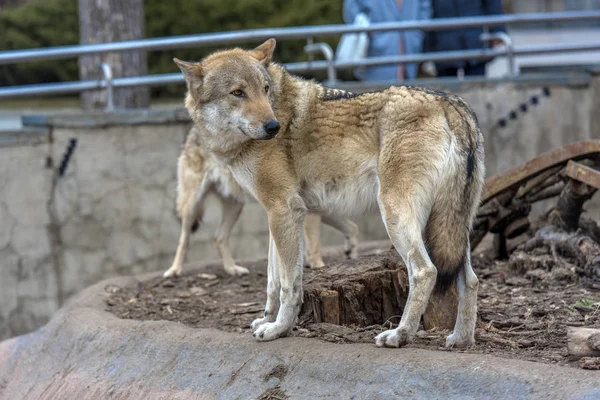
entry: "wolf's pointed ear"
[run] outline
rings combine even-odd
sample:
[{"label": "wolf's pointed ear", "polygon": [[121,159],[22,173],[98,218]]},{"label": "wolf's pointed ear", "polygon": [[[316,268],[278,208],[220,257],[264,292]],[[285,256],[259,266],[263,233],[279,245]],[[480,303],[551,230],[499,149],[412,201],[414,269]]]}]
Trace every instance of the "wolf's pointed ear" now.
[{"label": "wolf's pointed ear", "polygon": [[266,67],[268,66],[271,61],[274,50],[276,46],[276,40],[272,38],[266,41],[262,44],[249,52],[254,57]]},{"label": "wolf's pointed ear", "polygon": [[200,63],[188,62],[173,58],[174,63],[175,62],[182,72],[186,81],[189,90],[195,94],[202,85],[203,81],[204,75],[202,67]]}]

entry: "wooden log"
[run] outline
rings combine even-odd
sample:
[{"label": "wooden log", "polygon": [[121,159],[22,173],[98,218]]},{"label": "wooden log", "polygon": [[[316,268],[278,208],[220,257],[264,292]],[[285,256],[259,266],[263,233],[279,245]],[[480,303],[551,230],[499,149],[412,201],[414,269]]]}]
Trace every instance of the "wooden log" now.
[{"label": "wooden log", "polygon": [[517,198],[521,198],[533,191],[539,191],[544,189],[545,187],[550,186],[555,183],[557,178],[558,178],[557,173],[564,167],[561,165],[559,165],[541,173],[541,174],[531,179],[524,184],[519,188],[515,197]]},{"label": "wooden log", "polygon": [[555,210],[550,215],[550,222],[568,231],[576,231],[579,225],[579,221],[583,208],[583,204],[592,197],[596,189],[583,183],[570,179],[561,193]]},{"label": "wooden log", "polygon": [[542,190],[526,197],[526,201],[533,203],[553,197],[560,195],[563,190],[564,190],[565,184],[564,182],[557,182],[557,183]]},{"label": "wooden log", "polygon": [[[406,268],[395,250],[383,254],[363,256],[355,260],[346,260],[323,269],[305,269],[303,305],[300,314],[300,323],[328,323],[363,327],[382,324],[389,320],[397,325],[404,310],[409,290],[408,276]],[[436,294],[432,296],[429,306],[423,317],[425,328],[452,329],[456,318],[457,306],[457,289],[451,289],[441,297]]]},{"label": "wooden log", "polygon": [[600,329],[580,327],[568,327],[567,332],[567,346],[570,355],[576,357],[600,357]]}]

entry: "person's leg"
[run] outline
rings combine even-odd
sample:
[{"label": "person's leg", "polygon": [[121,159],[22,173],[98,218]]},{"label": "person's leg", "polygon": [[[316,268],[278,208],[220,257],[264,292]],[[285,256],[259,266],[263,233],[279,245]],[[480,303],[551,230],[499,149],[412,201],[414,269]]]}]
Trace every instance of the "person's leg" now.
[{"label": "person's leg", "polygon": [[438,66],[437,74],[438,72],[438,77],[456,77],[458,72],[458,68],[454,67],[449,67],[441,68],[441,70]]},{"label": "person's leg", "polygon": [[471,64],[467,64],[467,65],[464,71],[465,71],[465,76],[485,76],[485,65],[484,63],[480,63],[478,64],[473,65]]}]

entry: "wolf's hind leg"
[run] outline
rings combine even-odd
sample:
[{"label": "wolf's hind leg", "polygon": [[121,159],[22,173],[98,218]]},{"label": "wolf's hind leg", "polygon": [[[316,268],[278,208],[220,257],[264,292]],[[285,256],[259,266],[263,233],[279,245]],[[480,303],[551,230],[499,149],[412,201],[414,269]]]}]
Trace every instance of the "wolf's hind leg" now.
[{"label": "wolf's hind leg", "polygon": [[[379,334],[376,338],[376,346],[381,347],[398,347],[404,345],[413,338],[418,329],[422,315],[425,311],[430,297],[436,283],[437,270],[427,251],[423,235],[434,203],[440,160],[444,160],[444,152],[434,145],[438,139],[434,136],[427,142],[417,130],[401,134],[389,136],[390,143],[385,144],[388,150],[380,155],[378,170],[380,184],[378,196],[379,208],[388,234],[395,248],[403,260],[407,269],[410,289],[405,307],[398,327]],[[391,149],[411,149],[400,152]]]},{"label": "wolf's hind leg", "polygon": [[306,215],[304,222],[304,232],[306,240],[306,256],[308,264],[311,268],[321,268],[325,265],[322,258],[320,233],[321,215],[311,213]]},{"label": "wolf's hind leg", "polygon": [[219,196],[222,208],[222,217],[221,224],[218,229],[215,238],[215,245],[219,253],[224,265],[225,272],[230,275],[235,276],[241,276],[249,273],[248,269],[235,264],[229,245],[229,241],[232,230],[240,215],[243,209],[244,203],[230,198],[224,198]]},{"label": "wolf's hind leg", "polygon": [[355,259],[358,255],[357,251],[359,231],[358,227],[351,219],[329,216],[323,216],[322,218],[324,223],[340,231],[345,236],[345,255],[350,259]]},{"label": "wolf's hind leg", "polygon": [[384,218],[390,238],[396,249],[407,267],[410,287],[408,298],[399,326],[395,329],[384,331],[376,337],[376,346],[381,347],[400,347],[412,339],[417,332],[421,317],[427,307],[428,301],[436,282],[437,271],[428,255],[421,235],[422,227],[416,218],[411,215],[410,206],[403,209],[399,208],[390,215],[386,214]]},{"label": "wolf's hind leg", "polygon": [[182,272],[182,267],[186,257],[188,249],[190,236],[192,232],[192,228],[201,218],[203,210],[203,204],[210,185],[206,180],[201,180],[194,190],[190,192],[191,185],[180,185],[178,197],[181,202],[178,206],[181,217],[181,232],[178,246],[175,257],[171,266],[163,275],[163,277],[179,276]]},{"label": "wolf's hind leg", "polygon": [[457,282],[459,301],[457,318],[453,333],[446,338],[446,347],[467,347],[472,346],[475,342],[474,333],[477,315],[477,294],[479,281],[474,272],[471,265],[469,245],[467,245],[465,261],[465,265],[459,273]]}]

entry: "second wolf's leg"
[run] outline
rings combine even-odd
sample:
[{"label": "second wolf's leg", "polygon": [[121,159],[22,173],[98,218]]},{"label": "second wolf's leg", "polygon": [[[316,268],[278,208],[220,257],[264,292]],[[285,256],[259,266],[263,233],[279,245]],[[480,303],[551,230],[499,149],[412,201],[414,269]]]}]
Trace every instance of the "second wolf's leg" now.
[{"label": "second wolf's leg", "polygon": [[210,186],[209,182],[193,172],[188,172],[180,175],[178,199],[180,203],[178,206],[181,218],[181,232],[178,246],[174,260],[171,266],[163,275],[163,277],[178,276],[182,274],[182,266],[185,260],[187,253],[192,227],[201,217],[203,203]]},{"label": "second wolf's leg", "polygon": [[269,239],[268,260],[268,271],[267,294],[267,299],[265,307],[264,317],[256,319],[251,323],[251,329],[254,331],[263,324],[275,321],[278,312],[279,306],[281,285],[279,275],[277,250],[273,240],[272,235],[271,234]]},{"label": "second wolf's leg", "polygon": [[219,196],[222,208],[222,217],[221,224],[218,229],[215,238],[215,245],[223,262],[226,273],[233,276],[238,276],[248,274],[249,270],[243,267],[236,265],[231,253],[229,246],[229,240],[231,232],[241,213],[244,205],[244,203],[230,198],[224,198]]},{"label": "second wolf's leg", "polygon": [[348,259],[355,259],[357,256],[357,252],[359,229],[358,227],[352,220],[345,218],[329,216],[323,216],[322,219],[324,223],[342,232],[345,238],[345,253]]},{"label": "second wolf's leg", "polygon": [[306,255],[308,263],[311,268],[321,268],[325,265],[322,258],[321,251],[320,228],[321,220],[321,216],[317,214],[309,214],[305,217],[304,224],[304,232],[306,240]]},{"label": "second wolf's leg", "polygon": [[269,226],[277,256],[277,265],[279,273],[279,279],[281,286],[279,298],[279,309],[275,321],[263,323],[254,330],[254,336],[260,341],[269,341],[285,335],[294,327],[302,302],[302,283],[303,249],[302,221],[304,217],[303,211],[295,210],[280,210],[268,212]]},{"label": "second wolf's leg", "polygon": [[477,302],[478,280],[472,268],[470,260],[470,247],[467,242],[466,258],[464,266],[458,275],[457,282],[459,301],[457,318],[453,333],[446,338],[446,347],[465,347],[472,346],[475,342],[474,333],[477,316]]}]

